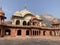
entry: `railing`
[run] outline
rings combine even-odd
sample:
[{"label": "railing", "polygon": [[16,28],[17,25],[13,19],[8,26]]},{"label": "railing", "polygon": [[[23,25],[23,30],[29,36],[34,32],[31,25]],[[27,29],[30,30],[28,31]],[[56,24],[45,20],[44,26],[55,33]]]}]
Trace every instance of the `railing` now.
[{"label": "railing", "polygon": [[1,25],[9,27],[17,27],[28,28],[34,28],[45,29],[60,29],[60,27],[51,28],[49,27],[44,27],[37,25],[39,26],[29,25],[30,26],[26,25],[15,25],[2,22],[0,24]]}]

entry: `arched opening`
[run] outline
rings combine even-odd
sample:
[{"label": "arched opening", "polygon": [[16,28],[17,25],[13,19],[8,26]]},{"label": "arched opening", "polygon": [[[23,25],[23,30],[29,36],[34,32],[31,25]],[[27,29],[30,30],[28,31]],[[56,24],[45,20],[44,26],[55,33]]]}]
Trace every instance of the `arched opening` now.
[{"label": "arched opening", "polygon": [[35,30],[35,34],[36,36],[36,32]]},{"label": "arched opening", "polygon": [[33,22],[33,25],[35,25],[35,22]]},{"label": "arched opening", "polygon": [[11,30],[10,29],[6,29],[5,31],[5,35],[8,36],[11,34]]},{"label": "arched opening", "polygon": [[23,25],[26,25],[26,21],[23,21]]},{"label": "arched opening", "polygon": [[26,35],[29,35],[29,30],[26,30]]},{"label": "arched opening", "polygon": [[59,31],[57,31],[57,36],[59,36]]},{"label": "arched opening", "polygon": [[59,37],[60,35],[60,30],[59,32]]},{"label": "arched opening", "polygon": [[16,22],[16,25],[20,25],[20,21],[18,19]]},{"label": "arched opening", "polygon": [[[54,36],[56,36],[56,31],[52,31],[52,33],[54,33]],[[53,35],[53,34],[52,34],[52,35]]]},{"label": "arched opening", "polygon": [[52,31],[50,31],[50,36],[52,36]]},{"label": "arched opening", "polygon": [[37,30],[37,34],[38,36],[38,32]]},{"label": "arched opening", "polygon": [[28,26],[31,25],[29,21],[27,24]]},{"label": "arched opening", "polygon": [[33,35],[35,35],[34,32],[33,30]]},{"label": "arched opening", "polygon": [[1,28],[0,30],[0,36],[1,34]]},{"label": "arched opening", "polygon": [[43,35],[45,36],[45,32],[47,31],[43,31]]},{"label": "arched opening", "polygon": [[17,35],[20,36],[21,34],[21,30],[17,30]]}]

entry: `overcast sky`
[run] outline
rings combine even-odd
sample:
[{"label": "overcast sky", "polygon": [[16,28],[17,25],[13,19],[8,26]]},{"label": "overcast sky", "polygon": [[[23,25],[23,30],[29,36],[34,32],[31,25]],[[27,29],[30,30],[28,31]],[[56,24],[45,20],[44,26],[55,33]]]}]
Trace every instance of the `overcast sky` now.
[{"label": "overcast sky", "polygon": [[60,0],[0,0],[0,7],[2,8],[6,15],[8,21],[12,15],[13,15],[15,11],[19,10],[23,10],[25,5],[27,6],[28,10],[30,10],[32,12],[36,14],[50,14],[54,16],[55,17],[60,18]]}]

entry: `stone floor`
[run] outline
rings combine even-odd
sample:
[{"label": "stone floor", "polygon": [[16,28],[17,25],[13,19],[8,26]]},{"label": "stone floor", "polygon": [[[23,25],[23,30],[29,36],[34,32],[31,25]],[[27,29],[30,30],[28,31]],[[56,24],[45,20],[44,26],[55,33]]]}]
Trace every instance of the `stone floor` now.
[{"label": "stone floor", "polygon": [[9,37],[3,37],[5,38],[0,38],[0,45],[60,45],[60,39],[56,37],[54,38],[55,37],[51,38],[47,38],[43,37],[45,38],[32,37],[33,38],[29,37],[14,37],[16,38],[12,37],[13,38]]}]

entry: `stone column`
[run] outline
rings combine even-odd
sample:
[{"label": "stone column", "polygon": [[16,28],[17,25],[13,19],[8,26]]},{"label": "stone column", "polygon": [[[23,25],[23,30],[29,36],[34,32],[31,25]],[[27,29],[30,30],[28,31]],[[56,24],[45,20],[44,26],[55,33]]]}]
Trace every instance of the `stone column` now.
[{"label": "stone column", "polygon": [[32,29],[31,34],[33,37],[33,31]]},{"label": "stone column", "polygon": [[26,35],[26,29],[21,29],[22,32],[21,33],[24,38]]},{"label": "stone column", "polygon": [[43,31],[41,30],[40,36],[43,36]]},{"label": "stone column", "polygon": [[5,33],[4,29],[1,29],[1,37],[4,37]]},{"label": "stone column", "polygon": [[0,31],[0,38],[1,36],[1,29]]},{"label": "stone column", "polygon": [[38,31],[38,37],[39,35],[39,29]]},{"label": "stone column", "polygon": [[31,36],[31,30],[29,30],[29,36]]},{"label": "stone column", "polygon": [[60,30],[59,32],[59,38],[60,36]]},{"label": "stone column", "polygon": [[39,31],[39,36],[41,33],[39,29]]},{"label": "stone column", "polygon": [[60,35],[59,34],[58,31],[54,31],[56,32],[56,36]]},{"label": "stone column", "polygon": [[11,29],[11,37],[16,37],[17,35],[17,30],[15,29]]},{"label": "stone column", "polygon": [[55,36],[55,34],[53,30],[52,32],[52,36]]},{"label": "stone column", "polygon": [[46,31],[46,36],[49,37],[50,35],[49,31]]}]

